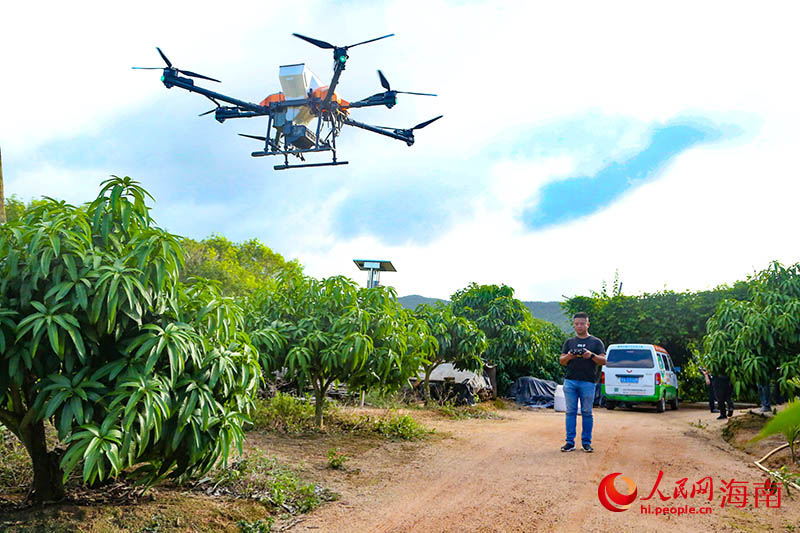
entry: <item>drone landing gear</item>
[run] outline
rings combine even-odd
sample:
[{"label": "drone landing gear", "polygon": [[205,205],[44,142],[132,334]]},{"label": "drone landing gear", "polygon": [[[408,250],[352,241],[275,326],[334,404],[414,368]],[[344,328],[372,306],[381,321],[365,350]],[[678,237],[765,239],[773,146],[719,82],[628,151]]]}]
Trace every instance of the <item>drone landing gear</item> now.
[{"label": "drone landing gear", "polygon": [[348,161],[332,161],[334,162],[318,163],[310,163],[293,165],[289,165],[288,163],[281,165],[275,165],[273,168],[276,170],[282,170],[294,168],[315,167],[334,166],[341,165],[345,165],[349,163]]}]

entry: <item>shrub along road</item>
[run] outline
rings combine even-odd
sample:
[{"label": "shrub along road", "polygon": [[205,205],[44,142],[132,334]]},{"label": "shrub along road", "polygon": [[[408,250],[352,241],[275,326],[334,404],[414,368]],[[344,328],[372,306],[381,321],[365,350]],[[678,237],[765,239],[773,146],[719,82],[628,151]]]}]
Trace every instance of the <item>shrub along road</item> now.
[{"label": "shrub along road", "polygon": [[[755,488],[765,477],[752,463],[754,457],[729,445],[722,437],[723,423],[705,409],[686,408],[657,415],[653,410],[595,410],[594,454],[578,451],[562,454],[564,414],[551,411],[504,410],[502,420],[447,420],[434,416],[421,418],[422,422],[449,437],[420,443],[387,443],[353,456],[348,465],[351,475],[327,475],[326,483],[342,495],[340,500],[322,507],[288,530],[292,531],[381,532],[406,531],[648,531],[672,527],[679,531],[763,530],[788,531],[800,524],[800,493],[790,500],[783,491],[779,509],[775,500],[769,508],[763,498],[756,507]],[[636,482],[638,494],[630,509],[620,512],[609,512],[598,499],[598,486],[604,477],[616,471]],[[693,497],[672,497],[684,477],[687,495],[707,476],[713,481],[713,499],[697,494]],[[656,515],[656,507],[681,507],[711,507],[711,514]],[[733,478],[735,487],[745,487],[743,502],[741,489],[733,489],[731,502],[723,489]],[[657,488],[668,500],[662,502],[657,492],[647,501],[661,470],[664,474]],[[617,480],[616,489],[627,492],[624,484]],[[641,512],[649,503],[652,515]]]}]

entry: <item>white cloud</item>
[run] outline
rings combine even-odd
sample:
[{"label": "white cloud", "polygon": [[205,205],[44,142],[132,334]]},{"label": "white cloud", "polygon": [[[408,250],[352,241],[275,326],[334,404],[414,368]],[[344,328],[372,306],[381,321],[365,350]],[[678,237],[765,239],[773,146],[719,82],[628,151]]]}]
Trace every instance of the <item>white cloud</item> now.
[{"label": "white cloud", "polygon": [[[160,66],[154,46],[160,45],[176,65],[223,79],[220,90],[254,101],[278,89],[277,65],[305,61],[321,77],[330,75],[330,54],[289,36],[294,31],[343,45],[394,31],[396,37],[353,49],[339,93],[353,100],[379,91],[375,68],[382,68],[396,89],[440,93],[439,99],[401,95],[397,108],[368,110],[357,115],[362,121],[407,127],[442,113],[446,118],[419,132],[414,148],[351,129],[340,137],[341,155],[351,166],[277,177],[264,160],[264,180],[286,185],[285,205],[273,210],[248,208],[202,197],[202,190],[181,192],[180,202],[158,208],[173,212],[166,221],[173,231],[198,231],[202,220],[220,221],[214,230],[262,238],[280,228],[284,255],[299,258],[313,275],[359,274],[350,259],[368,256],[393,259],[399,271],[383,278],[400,292],[445,297],[471,281],[510,284],[523,299],[553,299],[598,288],[619,269],[626,294],[661,289],[699,289],[739,279],[773,259],[799,261],[794,204],[800,190],[796,160],[799,74],[793,66],[800,39],[794,28],[795,3],[674,2],[659,5],[637,2],[418,2],[396,1],[368,4],[231,2],[224,13],[193,3],[142,2],[126,7],[97,1],[80,5],[20,3],[4,8],[0,47],[5,51],[0,95],[6,107],[0,121],[0,143],[5,153],[32,154],[53,139],[102,130],[112,120],[165,96],[154,72],[131,72],[130,66]],[[680,116],[698,116],[741,125],[746,131],[736,141],[694,148],[675,159],[658,180],[645,184],[602,212],[568,225],[530,234],[520,223],[518,214],[535,200],[539,186],[574,173],[590,173],[640,146],[650,126]],[[340,240],[332,230],[336,209],[352,191],[382,185],[373,177],[385,167],[436,177],[458,164],[488,168],[487,189],[430,245],[389,246],[372,237]],[[26,197],[47,194],[75,202],[94,197],[98,181],[118,169],[56,168],[45,159],[23,175],[6,178],[6,190]],[[527,133],[584,117],[606,117],[580,132],[585,147],[551,138],[550,153],[520,143]],[[287,184],[290,178],[332,193],[324,201]],[[199,110],[205,110],[201,97],[171,91],[168,100],[195,99]],[[267,207],[277,187],[266,187],[261,194]],[[192,137],[175,141],[191,154]]]},{"label": "white cloud", "polygon": [[64,169],[42,161],[31,170],[11,175],[5,174],[4,192],[7,197],[15,195],[26,202],[44,195],[63,200],[74,205],[79,205],[85,202],[93,200],[97,195],[100,182],[111,177],[98,168],[80,168]]}]

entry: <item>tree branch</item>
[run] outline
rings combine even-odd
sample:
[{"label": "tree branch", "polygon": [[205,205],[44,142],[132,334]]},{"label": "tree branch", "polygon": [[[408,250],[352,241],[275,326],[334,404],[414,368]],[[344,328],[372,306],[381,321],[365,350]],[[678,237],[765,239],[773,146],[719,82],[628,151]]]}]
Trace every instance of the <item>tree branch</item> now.
[{"label": "tree branch", "polygon": [[0,423],[1,423],[10,430],[13,434],[19,438],[17,431],[18,426],[19,428],[20,420],[16,414],[10,411],[0,408]]},{"label": "tree branch", "polygon": [[10,389],[12,400],[12,406],[15,413],[19,416],[24,416],[25,412],[23,408],[21,396],[19,386],[15,384],[11,384]]}]

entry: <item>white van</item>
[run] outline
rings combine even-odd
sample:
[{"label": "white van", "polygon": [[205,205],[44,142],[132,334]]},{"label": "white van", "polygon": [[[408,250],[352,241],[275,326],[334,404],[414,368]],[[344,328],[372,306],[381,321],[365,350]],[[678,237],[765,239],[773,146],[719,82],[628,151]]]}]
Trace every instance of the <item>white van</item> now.
[{"label": "white van", "polygon": [[602,390],[608,409],[613,409],[621,402],[641,404],[642,403],[654,403],[657,412],[664,412],[667,402],[673,410],[678,409],[678,380],[670,356],[664,348],[650,344],[613,344],[607,348],[606,355],[607,362],[602,368],[601,378]]}]

